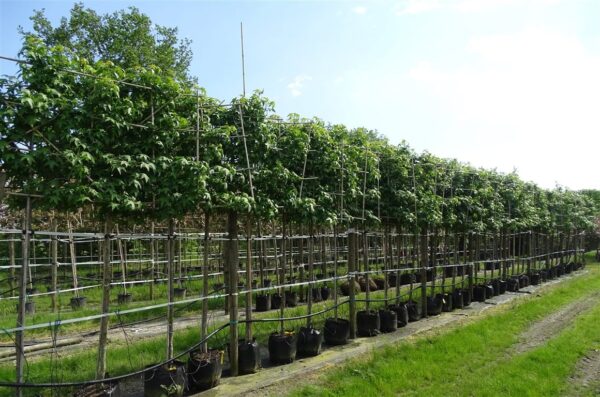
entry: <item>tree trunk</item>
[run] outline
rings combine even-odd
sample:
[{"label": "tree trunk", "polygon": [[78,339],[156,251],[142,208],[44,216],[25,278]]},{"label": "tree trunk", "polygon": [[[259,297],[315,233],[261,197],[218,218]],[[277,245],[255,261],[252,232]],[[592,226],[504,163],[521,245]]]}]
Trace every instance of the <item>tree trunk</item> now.
[{"label": "tree trunk", "polygon": [[111,239],[110,234],[112,230],[112,225],[110,216],[107,216],[105,223],[105,234],[103,248],[103,279],[102,304],[101,311],[104,317],[102,317],[100,322],[99,337],[98,358],[96,372],[96,379],[104,379],[106,372],[106,353],[109,318],[106,314],[109,312],[110,298],[110,286],[112,275],[110,241]]}]

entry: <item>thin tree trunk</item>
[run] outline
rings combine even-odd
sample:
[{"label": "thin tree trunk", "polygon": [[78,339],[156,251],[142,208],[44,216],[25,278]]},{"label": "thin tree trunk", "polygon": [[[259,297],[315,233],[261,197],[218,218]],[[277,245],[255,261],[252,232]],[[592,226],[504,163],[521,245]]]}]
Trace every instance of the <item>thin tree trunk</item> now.
[{"label": "thin tree trunk", "polygon": [[103,277],[102,306],[101,310],[104,317],[102,317],[100,322],[99,337],[98,358],[96,372],[96,379],[104,379],[106,372],[106,353],[109,318],[106,314],[109,312],[110,298],[110,285],[112,276],[110,244],[112,227],[110,216],[107,216],[105,223],[105,234],[103,248]]}]

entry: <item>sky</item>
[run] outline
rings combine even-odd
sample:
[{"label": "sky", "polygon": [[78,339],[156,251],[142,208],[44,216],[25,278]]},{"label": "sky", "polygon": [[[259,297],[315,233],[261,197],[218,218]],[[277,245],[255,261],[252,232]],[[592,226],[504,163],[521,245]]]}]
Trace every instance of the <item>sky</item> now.
[{"label": "sky", "polygon": [[[293,113],[337,123],[376,130],[394,144],[405,140],[415,149],[506,173],[516,170],[522,178],[549,189],[558,184],[571,189],[600,188],[600,0],[408,0],[386,1],[134,1],[107,0],[83,2],[101,14],[135,5],[157,24],[178,28],[180,36],[191,39],[194,56],[190,71],[213,97],[228,100],[242,93],[239,23],[243,21],[247,93],[259,88],[276,103],[276,112],[283,116]],[[21,46],[18,25],[30,30],[32,10],[44,8],[54,24],[67,15],[74,2],[0,0],[0,55],[16,57]],[[0,74],[15,74],[15,65],[0,60]]]}]

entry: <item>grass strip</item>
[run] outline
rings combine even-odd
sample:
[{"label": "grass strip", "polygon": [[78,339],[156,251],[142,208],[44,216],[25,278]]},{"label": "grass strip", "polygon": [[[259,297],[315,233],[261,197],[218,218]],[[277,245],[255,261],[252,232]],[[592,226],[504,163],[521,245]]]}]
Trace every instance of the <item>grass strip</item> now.
[{"label": "grass strip", "polygon": [[[370,356],[362,357],[326,374],[320,385],[306,387],[291,394],[295,396],[362,396],[376,393],[381,396],[416,395],[446,396],[451,395],[532,395],[538,391],[538,385],[533,381],[527,381],[529,388],[519,388],[514,380],[515,393],[511,392],[511,373],[527,374],[526,366],[535,367],[535,359],[541,358],[532,354],[537,350],[526,355],[531,360],[512,372],[507,368],[504,374],[492,364],[498,359],[504,360],[506,350],[518,340],[518,335],[532,323],[574,301],[592,293],[600,288],[600,268],[593,264],[588,275],[569,280],[541,294],[536,294],[528,299],[513,303],[499,309],[495,314],[461,327],[444,332],[403,342],[374,351]],[[562,371],[555,370],[555,376],[560,378],[565,370],[573,367],[566,364]],[[538,368],[544,381],[550,374],[543,368]],[[475,390],[476,385],[486,385]],[[582,340],[582,346],[587,344]],[[493,390],[487,394],[486,390]]]}]

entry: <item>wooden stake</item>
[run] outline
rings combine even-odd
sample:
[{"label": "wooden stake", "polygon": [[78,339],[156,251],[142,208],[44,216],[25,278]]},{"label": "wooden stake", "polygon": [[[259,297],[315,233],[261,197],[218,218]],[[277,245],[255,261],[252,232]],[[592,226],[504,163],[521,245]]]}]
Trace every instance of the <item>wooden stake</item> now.
[{"label": "wooden stake", "polygon": [[[27,301],[26,289],[29,264],[29,248],[31,229],[31,197],[27,195],[26,202],[26,206],[24,216],[22,240],[22,264],[19,283],[19,303],[17,317],[17,327],[21,327],[25,326],[25,305]],[[24,378],[23,373],[25,361],[25,334],[22,330],[16,332],[16,383],[23,383]],[[23,391],[21,387],[16,387],[16,396],[21,397]]]},{"label": "wooden stake", "polygon": [[[112,277],[111,256],[110,242],[111,240],[110,234],[112,230],[112,225],[110,215],[107,215],[105,222],[105,234],[103,248],[103,274],[102,309],[102,314],[106,314],[109,312],[110,300],[110,285]],[[106,354],[108,330],[109,320],[109,316],[101,317],[99,335],[98,358],[96,372],[96,379],[103,379],[106,375]]]},{"label": "wooden stake", "polygon": [[173,336],[174,332],[173,323],[173,292],[174,287],[173,284],[173,278],[174,250],[175,246],[174,225],[174,220],[171,218],[168,223],[167,255],[167,267],[168,289],[168,299],[169,305],[167,308],[167,360],[171,360],[173,357]]}]

